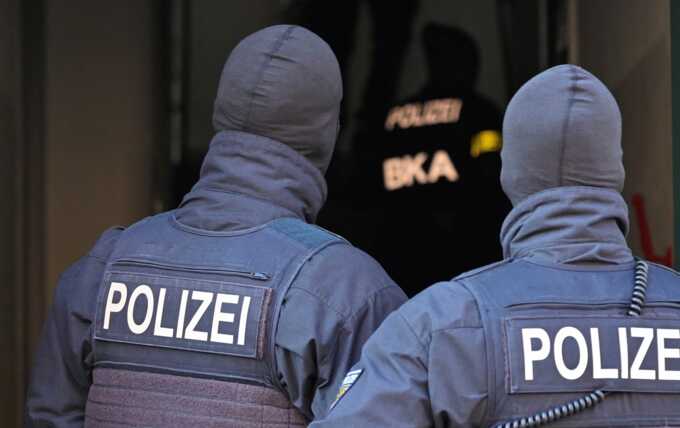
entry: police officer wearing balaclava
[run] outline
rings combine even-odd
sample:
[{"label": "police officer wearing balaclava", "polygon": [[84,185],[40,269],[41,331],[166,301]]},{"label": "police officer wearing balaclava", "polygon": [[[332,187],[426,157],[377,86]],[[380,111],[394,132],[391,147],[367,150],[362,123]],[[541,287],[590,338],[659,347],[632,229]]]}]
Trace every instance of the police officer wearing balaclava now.
[{"label": "police officer wearing balaclava", "polygon": [[329,164],[337,133],[342,84],[337,60],[326,43],[310,31],[296,26],[274,26],[248,36],[233,50],[223,69],[212,120],[217,131],[203,164],[200,179],[178,208],[143,220],[125,229],[117,228],[105,232],[88,255],[78,261],[62,275],[33,369],[26,410],[29,427],[99,427],[138,426],[169,427],[299,427],[328,410],[345,373],[358,359],[361,346],[387,315],[405,301],[405,296],[374,260],[339,237],[312,225],[326,197],[325,171]]},{"label": "police officer wearing balaclava", "polygon": [[511,100],[504,118],[501,182],[514,207],[500,231],[505,260],[432,286],[393,313],[365,345],[360,362],[348,374],[327,418],[312,427],[380,426],[385,427],[527,427],[547,425],[589,427],[680,426],[680,276],[672,270],[634,259],[624,237],[628,229],[628,209],[621,195],[624,179],[621,144],[621,119],[617,103],[604,85],[589,72],[572,64],[551,68],[528,81]]}]

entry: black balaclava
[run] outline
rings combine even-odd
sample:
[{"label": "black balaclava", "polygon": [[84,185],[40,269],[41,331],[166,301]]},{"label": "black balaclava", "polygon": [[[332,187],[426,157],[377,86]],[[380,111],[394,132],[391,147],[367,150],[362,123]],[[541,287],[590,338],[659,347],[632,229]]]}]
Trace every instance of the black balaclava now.
[{"label": "black balaclava", "polygon": [[243,39],[231,53],[223,69],[214,106],[213,125],[216,131],[239,131],[267,137],[287,145],[305,157],[324,174],[329,165],[338,132],[340,104],[342,97],[342,79],[337,59],[327,44],[319,37],[305,28],[297,26],[279,25],[263,29]]},{"label": "black balaclava", "polygon": [[501,183],[504,191],[514,205],[533,194],[547,189],[565,186],[587,186],[622,191],[625,175],[622,160],[621,133],[621,115],[616,100],[602,82],[583,68],[573,65],[561,65],[549,69],[537,75],[520,88],[508,105],[503,122],[503,137]]},{"label": "black balaclava", "polygon": [[428,66],[428,87],[441,91],[465,92],[474,89],[478,75],[480,59],[478,46],[474,39],[463,30],[434,22],[430,22],[424,27],[422,35],[424,49]]}]

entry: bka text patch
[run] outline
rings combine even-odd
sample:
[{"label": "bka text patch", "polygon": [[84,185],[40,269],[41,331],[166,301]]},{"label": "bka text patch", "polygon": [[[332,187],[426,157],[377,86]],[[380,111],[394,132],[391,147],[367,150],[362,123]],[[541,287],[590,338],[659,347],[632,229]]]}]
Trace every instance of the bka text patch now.
[{"label": "bka text patch", "polygon": [[206,352],[261,359],[265,330],[265,320],[271,292],[270,288],[228,282],[150,275],[135,273],[114,272],[107,274],[98,298],[95,339],[106,341],[114,341],[140,345]]},{"label": "bka text patch", "polygon": [[680,319],[645,319],[620,316],[609,317],[551,318],[511,318],[505,320],[505,331],[507,343],[506,365],[509,376],[509,393],[517,393],[587,391],[598,389],[614,391],[670,393],[680,393]]}]

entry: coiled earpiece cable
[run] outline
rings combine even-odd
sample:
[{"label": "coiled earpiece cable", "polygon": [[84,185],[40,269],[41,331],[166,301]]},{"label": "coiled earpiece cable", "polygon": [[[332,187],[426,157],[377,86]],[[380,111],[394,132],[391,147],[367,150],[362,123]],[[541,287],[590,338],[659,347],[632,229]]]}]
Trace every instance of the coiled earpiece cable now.
[{"label": "coiled earpiece cable", "polygon": [[[606,392],[598,389],[584,396],[562,405],[559,405],[533,415],[497,424],[493,428],[529,428],[543,426],[567,417],[575,415],[602,402],[610,392]],[[640,260],[636,260],[635,269],[635,283],[631,299],[627,313],[628,316],[637,317],[641,315],[645,303],[648,283],[647,279],[649,267],[645,261]]]}]

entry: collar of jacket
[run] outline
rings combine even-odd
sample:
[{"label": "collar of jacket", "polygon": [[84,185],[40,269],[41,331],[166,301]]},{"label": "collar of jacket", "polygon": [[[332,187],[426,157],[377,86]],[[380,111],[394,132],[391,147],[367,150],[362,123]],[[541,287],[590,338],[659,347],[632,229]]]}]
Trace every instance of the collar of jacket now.
[{"label": "collar of jacket", "polygon": [[301,155],[283,143],[264,137],[237,131],[220,131],[213,139],[201,169],[200,179],[185,197],[176,212],[176,218],[181,223],[194,228],[213,231],[226,231],[254,227],[280,217],[298,217],[312,224],[326,199],[327,191],[326,182],[320,171]]},{"label": "collar of jacket", "polygon": [[548,189],[530,196],[515,206],[504,221],[501,231],[501,242],[505,258],[523,258],[538,262],[581,265],[622,264],[631,262],[633,258],[625,239],[629,226],[628,211],[626,203],[617,191],[590,187],[574,186]]}]

